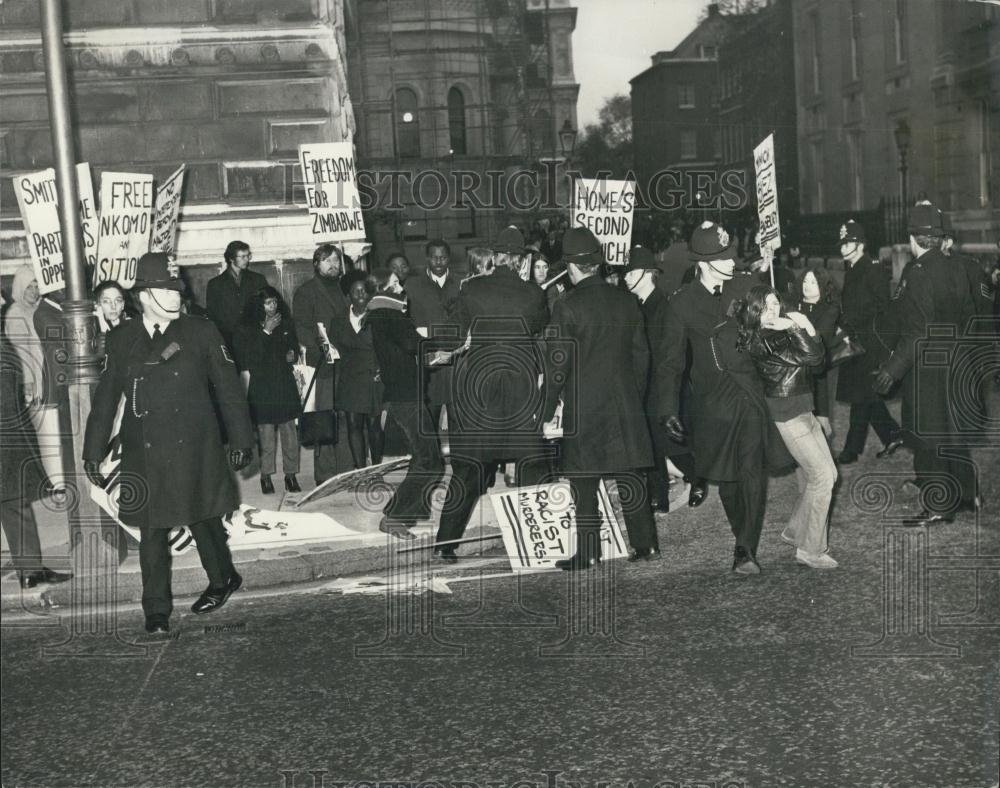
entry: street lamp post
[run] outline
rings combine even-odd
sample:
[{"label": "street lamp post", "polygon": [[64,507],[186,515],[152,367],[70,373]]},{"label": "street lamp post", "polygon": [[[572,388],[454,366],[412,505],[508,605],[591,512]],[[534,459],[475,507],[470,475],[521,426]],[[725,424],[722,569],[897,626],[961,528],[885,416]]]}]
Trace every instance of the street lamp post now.
[{"label": "street lamp post", "polygon": [[578,132],[573,125],[568,117],[564,122],[558,133],[560,148],[570,180],[569,187],[569,204],[571,205],[574,198],[575,174],[571,168],[571,164],[572,158],[575,148]]}]

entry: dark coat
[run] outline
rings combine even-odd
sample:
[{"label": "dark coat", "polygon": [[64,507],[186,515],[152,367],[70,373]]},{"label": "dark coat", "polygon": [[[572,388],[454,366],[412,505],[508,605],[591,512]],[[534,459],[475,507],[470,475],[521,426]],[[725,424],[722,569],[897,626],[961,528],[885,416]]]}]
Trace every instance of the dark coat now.
[{"label": "dark coat", "polygon": [[594,276],[582,280],[556,305],[546,337],[546,421],[554,414],[558,399],[563,398],[562,468],[567,471],[601,474],[653,466],[652,446],[643,402],[648,376],[649,352],[643,319],[636,298]]},{"label": "dark coat", "polygon": [[285,320],[270,334],[266,333],[260,325],[244,324],[235,335],[236,353],[242,360],[243,367],[250,375],[248,395],[251,417],[254,424],[282,424],[298,417],[302,409],[301,402],[293,371],[294,361],[287,361],[287,352],[292,351],[296,357],[300,351],[292,320]]},{"label": "dark coat", "polygon": [[266,278],[248,268],[242,272],[238,286],[227,265],[227,269],[217,276],[208,281],[206,291],[206,304],[208,316],[217,327],[228,347],[233,348],[235,333],[246,317],[249,305],[258,292],[267,284]]},{"label": "dark coat", "polygon": [[122,483],[138,485],[128,495],[124,489],[120,498],[120,519],[128,526],[160,528],[183,526],[232,512],[239,504],[238,492],[228,463],[213,402],[213,391],[233,450],[250,448],[254,441],[247,403],[236,369],[217,329],[207,319],[181,315],[169,324],[162,337],[153,342],[139,318],[116,328],[108,336],[106,362],[94,395],[87,423],[83,459],[99,463],[107,453],[119,402],[124,396],[124,413],[120,430]]},{"label": "dark coat", "polygon": [[879,396],[872,391],[872,375],[887,358],[888,352],[875,333],[875,321],[884,319],[889,309],[890,299],[890,273],[881,263],[864,255],[845,272],[842,296],[842,311],[839,325],[852,339],[857,341],[866,349],[866,353],[846,361],[839,367],[836,397],[838,401],[848,403],[860,403],[878,400]]},{"label": "dark coat", "polygon": [[[969,321],[976,312],[965,269],[936,249],[928,252],[912,263],[898,298],[899,337],[884,368],[895,378],[903,381],[903,428],[933,442],[955,432],[951,398],[956,376],[955,361],[961,359],[961,341]],[[927,328],[932,325],[950,329],[953,336],[943,336],[939,339],[927,339]],[[917,358],[922,358],[919,377],[913,375]],[[961,403],[956,403],[958,416],[974,414],[961,414]]]},{"label": "dark coat", "polygon": [[372,342],[381,373],[384,390],[383,399],[387,402],[415,402],[421,400],[418,354],[422,338],[417,332],[411,319],[405,312],[390,308],[381,308],[370,311],[366,319],[372,338]]},{"label": "dark coat", "polygon": [[[657,358],[665,351],[669,340],[667,333],[667,310],[668,296],[658,289],[655,289],[641,306],[647,340],[652,358]],[[660,391],[660,379],[654,374],[655,366],[650,364],[644,401],[647,414],[654,425],[660,415],[672,415],[670,414],[660,414],[659,410],[664,399]]]},{"label": "dark coat", "polygon": [[[458,280],[449,273],[442,288],[438,286],[425,270],[409,274],[404,286],[408,298],[410,315],[416,327],[427,328],[430,337],[441,336],[454,336],[456,332],[455,322],[451,317],[451,313],[462,289]],[[427,372],[426,379],[428,401],[433,405],[447,404],[451,399],[452,367],[445,366]]]},{"label": "dark coat", "polygon": [[[331,280],[329,285],[317,275],[300,285],[294,293],[292,311],[298,341],[306,347],[306,364],[317,368],[316,377],[333,381],[335,376],[335,365],[326,364],[326,357],[320,345],[320,338],[316,323],[323,323],[327,330],[328,336],[332,339],[331,327],[341,317],[345,315],[348,305],[339,286],[339,279]],[[329,402],[317,403],[318,409],[331,409],[335,406],[332,398]],[[333,385],[328,388],[333,394]]]},{"label": "dark coat", "polygon": [[337,394],[337,409],[349,413],[374,415],[381,412],[383,387],[379,375],[379,366],[370,329],[364,323],[360,332],[356,332],[350,322],[349,316],[345,314],[334,322],[330,336],[342,358],[338,361]]},{"label": "dark coat", "polygon": [[19,501],[26,505],[40,498],[42,487],[46,477],[41,464],[39,449],[28,409],[25,403],[20,359],[13,346],[5,335],[0,334],[0,497],[4,501]]},{"label": "dark coat", "polygon": [[[801,302],[796,305],[797,310],[809,318],[821,338],[828,353],[835,343],[837,325],[840,319],[841,310],[839,302],[822,300],[814,304]],[[829,368],[828,362],[823,368],[814,372],[813,378],[816,415],[829,417],[831,413],[831,383],[832,377],[828,374]]]},{"label": "dark coat", "polygon": [[695,458],[697,475],[713,481],[734,481],[741,478],[739,432],[734,427],[751,423],[765,434],[767,462],[771,468],[781,468],[792,462],[774,425],[765,401],[762,384],[749,353],[738,351],[734,301],[744,298],[749,289],[758,283],[755,276],[738,273],[734,279],[726,283],[720,296],[714,296],[697,280],[685,285],[669,299],[667,313],[667,348],[655,361],[662,401],[658,411],[664,415],[677,415],[683,376],[688,359],[688,345],[691,350],[690,379],[690,397],[685,400],[691,427],[689,442]]},{"label": "dark coat", "polygon": [[545,294],[536,284],[524,281],[510,268],[498,267],[492,275],[468,280],[454,306],[453,315],[461,341],[471,333],[471,347],[455,361],[453,400],[449,404],[449,440],[451,454],[482,459],[512,459],[535,454],[541,450],[541,413],[543,402],[537,381],[544,368],[539,337],[548,319]]}]

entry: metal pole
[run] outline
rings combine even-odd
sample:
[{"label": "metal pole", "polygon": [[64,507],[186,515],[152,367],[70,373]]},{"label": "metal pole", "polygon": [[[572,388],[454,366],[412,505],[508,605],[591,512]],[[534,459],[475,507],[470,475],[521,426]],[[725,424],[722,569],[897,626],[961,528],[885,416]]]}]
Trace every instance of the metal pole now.
[{"label": "metal pole", "polygon": [[[68,393],[75,494],[68,496],[67,509],[74,577],[71,594],[69,635],[65,642],[45,649],[47,654],[71,655],[104,653],[115,654],[130,650],[117,636],[116,625],[117,527],[105,528],[100,511],[89,495],[89,486],[82,468],[83,438],[91,401],[91,386],[99,377],[95,352],[93,307],[88,298],[75,165],[75,155],[64,47],[61,0],[40,0],[49,115],[55,164],[67,299],[62,305],[65,324],[64,338],[68,357]],[[95,652],[95,640],[101,644]]]}]

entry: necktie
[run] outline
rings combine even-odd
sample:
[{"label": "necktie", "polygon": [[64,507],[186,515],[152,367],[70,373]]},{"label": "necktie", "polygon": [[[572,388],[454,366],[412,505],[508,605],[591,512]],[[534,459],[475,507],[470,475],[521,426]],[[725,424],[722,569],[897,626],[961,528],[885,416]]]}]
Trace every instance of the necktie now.
[{"label": "necktie", "polygon": [[162,337],[162,333],[160,329],[160,324],[154,324],[154,331],[152,335],[152,338],[154,341],[159,339]]},{"label": "necktie", "polygon": [[722,289],[720,285],[715,285],[713,291],[713,295],[716,297],[721,297]]}]

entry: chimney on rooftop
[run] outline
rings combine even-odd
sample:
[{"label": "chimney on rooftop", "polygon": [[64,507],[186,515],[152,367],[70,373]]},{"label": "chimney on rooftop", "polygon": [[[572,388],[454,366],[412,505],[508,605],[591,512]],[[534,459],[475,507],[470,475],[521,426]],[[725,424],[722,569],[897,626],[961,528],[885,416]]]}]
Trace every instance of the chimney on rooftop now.
[{"label": "chimney on rooftop", "polygon": [[707,8],[709,17],[717,16],[720,12],[720,8],[718,3],[710,3]]}]

